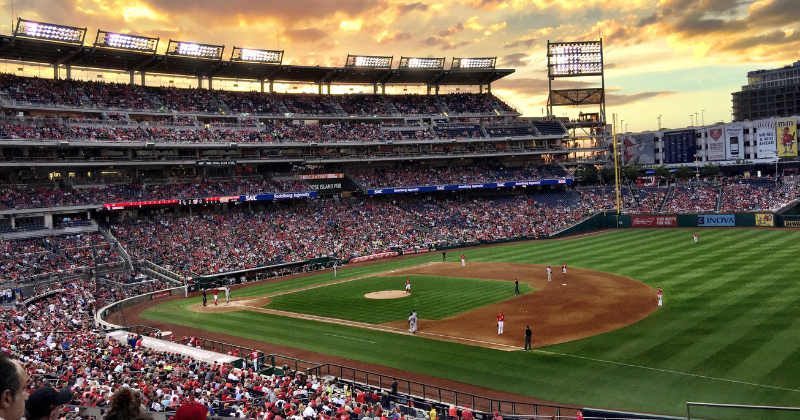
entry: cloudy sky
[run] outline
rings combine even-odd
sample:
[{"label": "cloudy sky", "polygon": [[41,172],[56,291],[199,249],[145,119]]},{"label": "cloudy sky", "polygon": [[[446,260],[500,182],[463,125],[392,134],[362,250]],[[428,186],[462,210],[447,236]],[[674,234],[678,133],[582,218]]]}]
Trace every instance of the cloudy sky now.
[{"label": "cloudy sky", "polygon": [[[396,63],[401,55],[443,57],[468,57],[498,56],[498,68],[513,68],[517,72],[492,86],[494,91],[522,110],[525,116],[540,116],[546,103],[547,87],[545,50],[547,41],[604,40],[609,119],[614,112],[634,131],[657,128],[659,114],[664,127],[675,128],[689,126],[695,112],[707,123],[731,120],[731,92],[746,84],[747,70],[777,67],[800,59],[800,14],[796,0],[412,0],[15,0],[13,15],[28,19],[89,28],[88,43],[93,41],[97,28],[170,39],[227,45],[226,55],[232,46],[286,50],[284,62],[306,65],[342,66],[347,54],[393,55]],[[0,29],[3,34],[11,33],[11,0],[3,0]],[[558,87],[591,86],[593,80],[569,79]],[[557,109],[557,115],[578,113],[574,108]]]}]

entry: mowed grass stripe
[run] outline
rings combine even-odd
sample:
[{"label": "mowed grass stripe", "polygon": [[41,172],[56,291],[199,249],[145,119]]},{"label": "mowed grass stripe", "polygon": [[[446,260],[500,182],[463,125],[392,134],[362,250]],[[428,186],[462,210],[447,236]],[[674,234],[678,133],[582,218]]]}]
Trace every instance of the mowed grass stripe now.
[{"label": "mowed grass stripe", "polygon": [[[681,372],[800,390],[800,351],[796,342],[800,332],[796,313],[800,297],[795,297],[797,260],[800,250],[800,232],[775,230],[700,229],[700,243],[695,246],[691,239],[692,230],[679,230],[617,230],[572,240],[529,242],[466,251],[467,260],[559,265],[563,261],[569,266],[596,269],[626,276],[665,289],[665,307],[639,322],[615,331],[542,349],[566,354],[562,356],[497,351],[452,343],[306,321],[316,327],[285,318],[243,313],[215,314],[211,328],[230,334],[259,336],[266,341],[393,367],[549,400],[575,404],[680,415],[685,413],[685,401],[694,400],[746,404],[797,405],[798,392],[682,375]],[[192,326],[202,314],[191,314],[182,308],[161,306],[165,311],[145,314],[163,320]],[[431,261],[441,261],[441,253],[358,268],[359,275]],[[604,360],[676,371],[661,372],[603,362]],[[324,332],[376,342],[374,344],[323,336]],[[457,260],[462,250],[448,251],[448,261]],[[592,358],[597,361],[577,359],[570,355]]]}]

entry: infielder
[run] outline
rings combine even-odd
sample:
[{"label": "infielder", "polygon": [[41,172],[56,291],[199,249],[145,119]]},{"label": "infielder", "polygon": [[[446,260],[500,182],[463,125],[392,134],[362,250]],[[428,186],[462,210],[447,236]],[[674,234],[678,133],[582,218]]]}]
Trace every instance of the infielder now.
[{"label": "infielder", "polygon": [[503,335],[504,321],[504,316],[501,311],[497,316],[498,335]]},{"label": "infielder", "polygon": [[565,264],[562,264],[562,273],[565,277],[566,276],[566,272],[567,268]]},{"label": "infielder", "polygon": [[694,243],[698,243],[698,235],[696,231],[693,235],[693,237]]},{"label": "infielder", "polygon": [[410,332],[415,333],[417,329],[417,323],[418,319],[417,316],[416,311],[412,311],[414,312],[411,312],[409,318],[408,317],[409,323],[409,327]]},{"label": "infielder", "polygon": [[463,253],[461,256],[461,261],[462,267],[465,266],[465,256]]},{"label": "infielder", "polygon": [[230,299],[230,287],[226,285],[225,287],[226,303],[229,303]]},{"label": "infielder", "polygon": [[546,270],[547,275],[547,279],[549,283],[551,280],[552,271],[550,266],[548,266]]},{"label": "infielder", "polygon": [[409,278],[407,277],[406,281],[405,290],[406,293],[409,294],[411,293],[411,287]]},{"label": "infielder", "polygon": [[662,295],[662,291],[660,287],[659,285],[657,293],[658,299],[658,306],[661,307],[663,306]]},{"label": "infielder", "polygon": [[185,291],[185,298],[188,298],[188,291],[189,287],[188,283],[189,282],[185,283],[184,287]]},{"label": "infielder", "polygon": [[335,261],[333,267],[334,277],[337,277],[337,264]]},{"label": "infielder", "polygon": [[213,292],[214,298],[214,305],[217,306],[218,292],[218,288],[215,287],[214,290],[214,294]]}]

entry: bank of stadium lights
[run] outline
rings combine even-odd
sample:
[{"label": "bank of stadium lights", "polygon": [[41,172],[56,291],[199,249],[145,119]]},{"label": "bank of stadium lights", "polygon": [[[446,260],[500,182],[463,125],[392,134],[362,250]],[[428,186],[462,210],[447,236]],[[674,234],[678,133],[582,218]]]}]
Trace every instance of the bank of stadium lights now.
[{"label": "bank of stadium lights", "polygon": [[99,30],[96,39],[94,46],[98,46],[122,49],[145,52],[156,52],[159,40],[159,38],[154,38],[116,33]]},{"label": "bank of stadium lights", "polygon": [[573,76],[600,75],[603,71],[602,43],[598,41],[584,42],[548,43],[548,60],[549,76]]},{"label": "bank of stadium lights", "polygon": [[376,68],[387,69],[391,68],[393,57],[391,56],[370,56],[352,55],[348,55],[346,62],[345,67],[372,68]]},{"label": "bank of stadium lights", "polygon": [[234,46],[231,58],[231,61],[237,61],[254,62],[272,64],[281,64],[284,51],[268,50],[252,49],[242,48]]},{"label": "bank of stadium lights", "polygon": [[451,66],[451,70],[454,69],[458,70],[461,69],[467,70],[468,69],[491,69],[495,68],[496,61],[496,57],[486,57],[484,58],[453,58]]},{"label": "bank of stadium lights", "polygon": [[428,58],[406,57],[401,57],[399,64],[399,68],[404,69],[415,69],[436,70],[440,70],[444,68],[445,58]]},{"label": "bank of stadium lights", "polygon": [[79,28],[26,20],[19,17],[16,28],[14,31],[14,36],[21,36],[33,38],[60,41],[70,43],[82,44],[84,40],[86,32],[86,28]]},{"label": "bank of stadium lights", "polygon": [[171,55],[176,55],[221,60],[224,48],[224,46],[220,46],[214,45],[193,43],[187,42],[170,40],[167,49],[166,54]]}]

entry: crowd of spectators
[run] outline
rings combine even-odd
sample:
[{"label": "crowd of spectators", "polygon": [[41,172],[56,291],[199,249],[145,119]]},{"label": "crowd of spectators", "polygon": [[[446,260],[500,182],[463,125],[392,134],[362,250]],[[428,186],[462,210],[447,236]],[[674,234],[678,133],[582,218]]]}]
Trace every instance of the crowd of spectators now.
[{"label": "crowd of spectators", "polygon": [[121,127],[117,126],[105,127],[99,126],[89,127],[71,126],[72,134],[69,138],[85,141],[128,141],[143,142],[147,140],[147,134],[137,127]]},{"label": "crowd of spectators", "polygon": [[445,104],[453,114],[472,114],[489,115],[494,114],[494,107],[492,101],[492,96],[489,94],[480,94],[461,93],[457,94],[450,94],[441,96]]},{"label": "crowd of spectators", "polygon": [[389,113],[383,96],[375,95],[366,95],[360,94],[358,95],[347,95],[337,96],[336,100],[341,106],[348,116],[365,116],[372,117],[389,115]]},{"label": "crowd of spectators", "polygon": [[[650,213],[659,212],[663,204],[669,189],[657,187],[621,187],[620,203],[625,212],[630,213]],[[616,192],[614,187],[602,186],[598,187],[584,188],[579,189],[582,199],[590,206],[596,210],[601,211],[615,210],[617,206],[616,201]]]},{"label": "crowd of spectators", "polygon": [[51,236],[38,238],[0,241],[0,280],[5,281],[21,281],[33,276],[55,274],[65,274],[88,268],[95,267],[99,264],[120,263],[122,260],[115,250],[115,246],[110,243],[100,234],[78,234],[74,235]]},{"label": "crowd of spectators", "polygon": [[234,92],[218,91],[220,101],[226,105],[232,113],[237,114],[268,115],[282,115],[282,112],[276,104],[276,96],[268,93],[250,92]]},{"label": "crowd of spectators", "polygon": [[[93,317],[95,310],[123,297],[102,284],[76,280],[52,285],[37,291],[40,298],[24,306],[0,308],[0,366],[10,387],[20,408],[6,406],[6,418],[16,420],[24,414],[30,420],[53,418],[77,419],[76,412],[64,405],[95,407],[105,410],[104,418],[108,420],[148,419],[148,412],[165,412],[178,420],[199,420],[212,416],[273,420],[309,418],[324,420],[351,418],[402,419],[404,410],[385,393],[349,389],[330,378],[324,379],[293,371],[286,366],[280,376],[259,374],[250,363],[239,369],[228,363],[206,362],[175,352],[159,351],[145,346],[142,334],[129,333],[123,342],[94,332]],[[203,339],[185,336],[177,343],[198,348]],[[244,355],[237,350],[229,352],[233,356],[259,356],[259,351]],[[48,296],[40,294],[53,289],[64,290],[60,294]],[[20,368],[15,368],[12,361],[18,361]]]},{"label": "crowd of spectators", "polygon": [[671,192],[662,210],[668,213],[706,213],[715,211],[720,191],[720,187],[716,185],[699,183],[695,184],[676,185],[671,188]]},{"label": "crowd of spectators", "polygon": [[359,123],[346,125],[334,124],[326,125],[322,126],[331,142],[348,142],[352,141],[367,142],[371,142],[383,140],[381,129],[379,124],[367,123]]},{"label": "crowd of spectators", "polygon": [[7,139],[45,140],[49,139],[58,140],[70,138],[71,134],[69,129],[60,125],[52,124],[35,125],[33,124],[22,124],[0,123],[0,138]]}]

